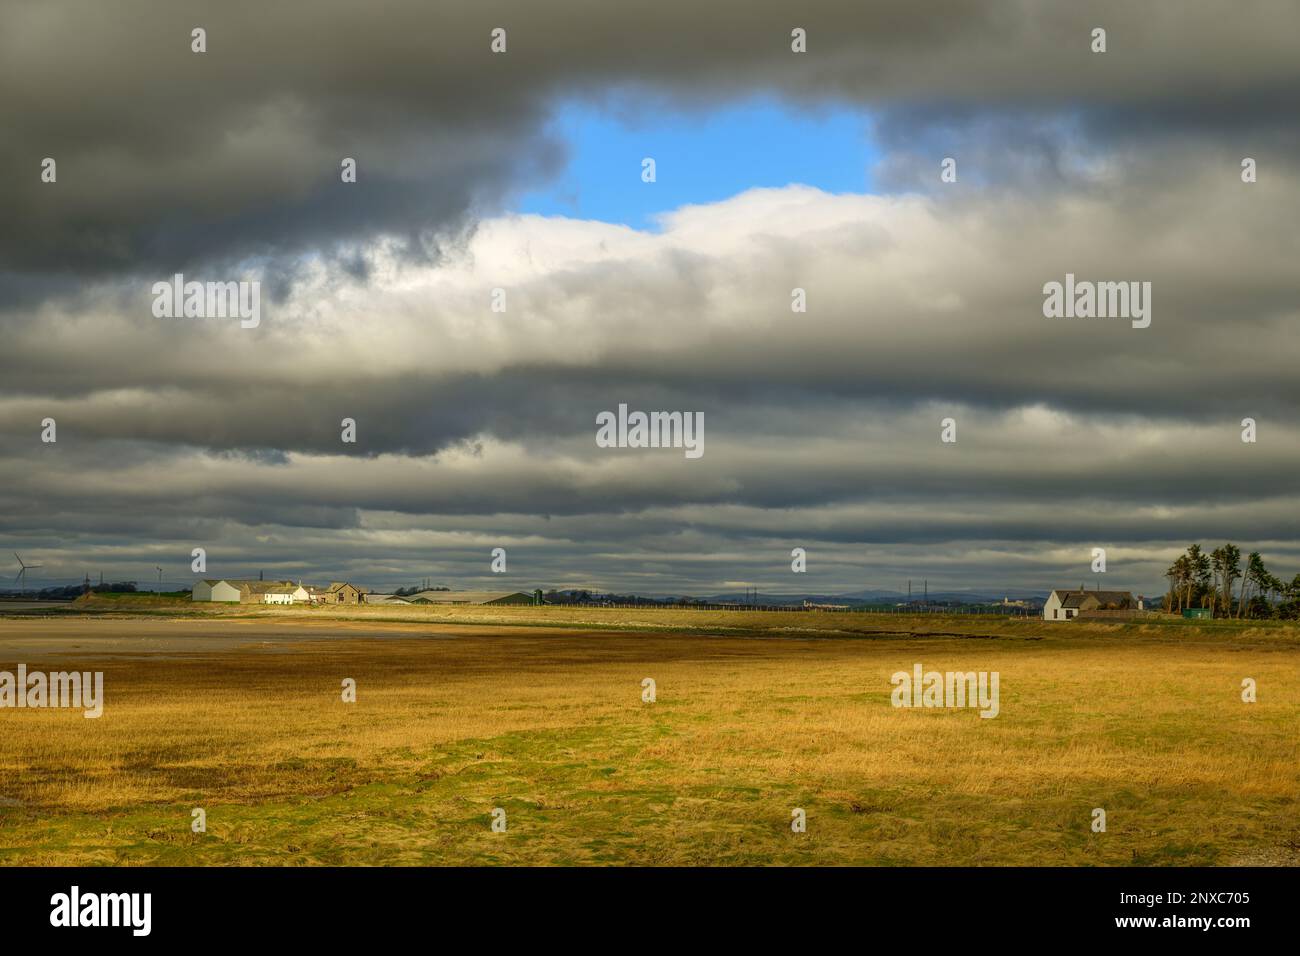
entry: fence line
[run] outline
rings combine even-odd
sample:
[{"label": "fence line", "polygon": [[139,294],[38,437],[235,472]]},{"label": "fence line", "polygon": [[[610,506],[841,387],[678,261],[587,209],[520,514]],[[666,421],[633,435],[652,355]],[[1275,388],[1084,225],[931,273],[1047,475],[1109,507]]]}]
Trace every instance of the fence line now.
[{"label": "fence line", "polygon": [[547,605],[558,607],[631,609],[655,609],[725,611],[830,613],[863,613],[908,615],[923,614],[946,615],[973,615],[1019,617],[1041,617],[1041,611],[1030,608],[961,606],[951,607],[841,607],[765,604],[720,603],[663,603],[641,602],[633,603],[590,601]]}]

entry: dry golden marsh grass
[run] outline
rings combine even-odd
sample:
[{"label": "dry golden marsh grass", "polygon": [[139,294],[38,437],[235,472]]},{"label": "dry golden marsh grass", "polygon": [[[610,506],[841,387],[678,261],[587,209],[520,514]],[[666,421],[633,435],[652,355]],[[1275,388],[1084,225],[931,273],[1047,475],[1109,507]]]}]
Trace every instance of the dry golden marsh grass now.
[{"label": "dry golden marsh grass", "polygon": [[[443,609],[424,622],[382,623],[376,615],[0,620],[0,668],[103,670],[107,704],[98,721],[71,710],[0,710],[0,862],[8,864],[959,864],[1271,864],[1300,862],[1300,634],[1295,627],[1090,625],[874,615],[751,614],[564,610],[545,620],[571,627],[504,627],[499,621],[540,624],[552,609]],[[890,674],[921,662],[927,670],[999,671],[1001,714],[989,721],[975,711],[891,707]],[[1248,676],[1258,682],[1258,703],[1242,703],[1241,683]],[[490,832],[493,807],[507,810],[507,833]],[[806,809],[808,832],[791,833],[790,812]],[[194,807],[207,810],[207,833],[190,832]],[[341,702],[340,682],[356,679],[357,703]],[[645,676],[657,681],[657,702],[640,700]],[[1090,830],[1095,807],[1107,812],[1107,832]],[[648,619],[667,631],[623,633]]]}]

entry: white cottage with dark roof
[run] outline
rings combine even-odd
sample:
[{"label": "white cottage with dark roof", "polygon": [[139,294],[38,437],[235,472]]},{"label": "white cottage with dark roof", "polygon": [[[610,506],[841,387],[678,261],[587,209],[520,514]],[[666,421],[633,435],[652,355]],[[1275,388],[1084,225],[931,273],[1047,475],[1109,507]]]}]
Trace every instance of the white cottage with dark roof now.
[{"label": "white cottage with dark roof", "polygon": [[1044,605],[1043,614],[1045,620],[1058,621],[1074,619],[1082,613],[1100,610],[1132,610],[1138,607],[1130,591],[1074,590],[1053,590]]}]

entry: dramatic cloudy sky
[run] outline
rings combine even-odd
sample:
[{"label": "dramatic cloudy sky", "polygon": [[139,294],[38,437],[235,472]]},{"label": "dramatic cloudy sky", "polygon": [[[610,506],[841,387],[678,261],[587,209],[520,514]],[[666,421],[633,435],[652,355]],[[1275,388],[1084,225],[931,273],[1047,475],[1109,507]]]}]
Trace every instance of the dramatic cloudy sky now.
[{"label": "dramatic cloudy sky", "polygon": [[[32,580],[51,584],[91,575],[188,583],[190,549],[206,548],[211,576],[345,577],[365,584],[593,588],[703,594],[754,584],[770,593],[899,588],[928,577],[932,589],[1040,590],[1089,580],[1092,547],[1108,549],[1107,586],[1158,591],[1163,570],[1190,540],[1257,548],[1285,578],[1300,570],[1300,268],[1300,5],[1278,2],[731,2],[251,2],[0,0],[0,547],[44,566]],[[622,403],[634,409],[703,412],[705,454],[596,447],[595,415]],[[1042,285],[1065,277],[1152,282],[1152,323],[1043,317]],[[155,318],[150,287],[179,271],[189,279],[262,282],[262,321]],[[489,573],[491,548],[507,548],[508,574]],[[807,548],[808,574],[791,574],[791,548]],[[358,182],[341,183],[342,158],[357,159]],[[507,53],[489,50],[492,28],[507,29]],[[207,53],[190,52],[193,27],[207,29]],[[1242,418],[1258,420],[1258,442],[1241,442]],[[790,51],[792,28],[807,29],[807,53]],[[356,444],[340,441],[342,418],[359,423]],[[939,181],[943,158],[957,160],[957,183]],[[939,442],[945,417],[957,420],[957,443]],[[807,313],[791,312],[792,288],[807,290]],[[1258,182],[1242,183],[1242,158],[1257,160]],[[57,160],[57,183],[41,182],[43,158]],[[1106,53],[1091,52],[1093,27],[1106,28]],[[57,443],[40,441],[45,417],[57,420]],[[642,182],[642,158],[657,160],[657,182]],[[492,289],[506,289],[506,312],[491,311]]]}]

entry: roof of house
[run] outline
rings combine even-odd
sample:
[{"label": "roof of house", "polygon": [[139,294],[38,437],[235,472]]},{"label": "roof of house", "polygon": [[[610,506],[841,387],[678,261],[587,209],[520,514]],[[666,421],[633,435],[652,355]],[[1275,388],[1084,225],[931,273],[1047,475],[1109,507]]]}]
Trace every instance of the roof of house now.
[{"label": "roof of house", "polygon": [[289,581],[280,580],[274,581],[227,581],[229,583],[251,594],[264,594],[273,590],[285,588],[296,589],[296,585]]},{"label": "roof of house", "polygon": [[289,580],[272,580],[268,581],[260,580],[226,579],[202,579],[202,583],[211,586],[223,583],[239,588],[246,587],[253,589],[262,588],[292,586],[293,582]]},{"label": "roof of house", "polygon": [[412,603],[406,597],[389,594],[368,593],[366,603],[379,605],[388,604],[400,604],[404,605]]},{"label": "roof of house", "polygon": [[431,591],[421,591],[408,597],[408,601],[412,602],[425,601],[431,603],[453,603],[482,604],[489,603],[505,598],[519,596],[531,599],[531,595],[518,591]]},{"label": "roof of house", "polygon": [[1053,593],[1059,595],[1063,607],[1077,608],[1090,597],[1094,598],[1101,604],[1133,602],[1133,595],[1129,591],[1072,590],[1057,589]]}]

